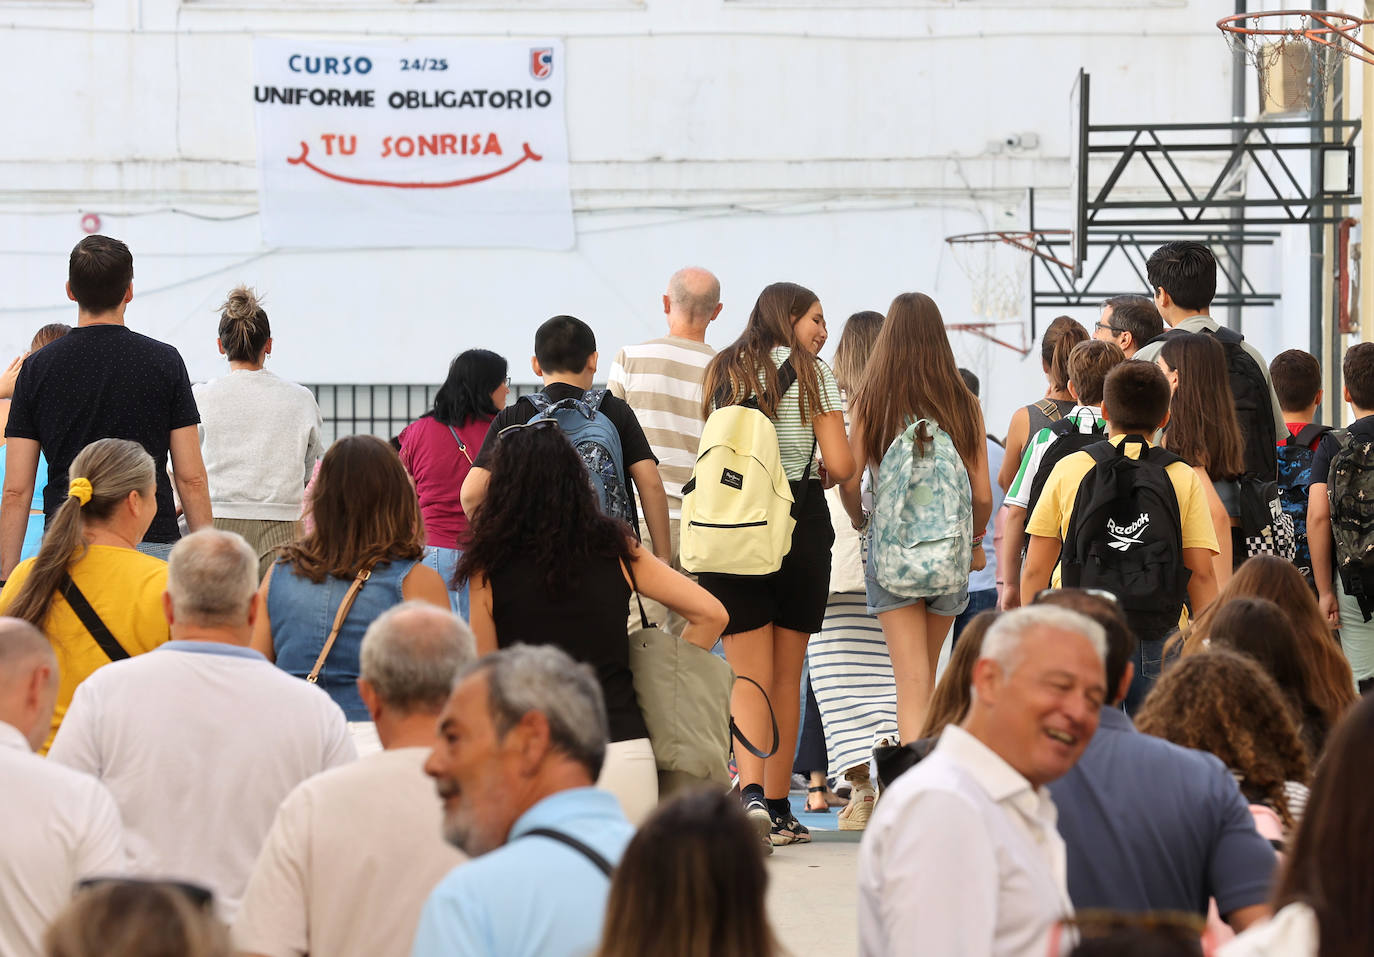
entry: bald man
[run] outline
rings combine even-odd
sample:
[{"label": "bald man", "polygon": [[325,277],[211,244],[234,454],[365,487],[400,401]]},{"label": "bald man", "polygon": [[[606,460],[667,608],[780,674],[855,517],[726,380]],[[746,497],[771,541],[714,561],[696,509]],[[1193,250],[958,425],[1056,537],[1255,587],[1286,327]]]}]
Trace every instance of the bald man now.
[{"label": "bald man", "polygon": [[[659,462],[659,470],[668,500],[673,568],[682,571],[677,559],[682,488],[691,476],[702,431],[702,388],[706,367],[716,351],[705,343],[707,328],[721,311],[719,279],[705,269],[687,266],[672,275],[662,299],[668,335],[621,349],[615,358],[607,381],[611,392],[631,405]],[[644,600],[650,619],[675,636],[680,636],[686,622],[660,604]],[[632,633],[641,628],[637,606],[628,617]]]},{"label": "bald man", "polygon": [[70,899],[73,887],[82,878],[121,874],[125,865],[123,829],[113,796],[96,778],[42,759],[33,752],[48,734],[58,690],[58,667],[49,640],[28,621],[0,617],[0,781],[6,782],[0,789],[0,952],[10,957],[39,957],[44,929]]}]

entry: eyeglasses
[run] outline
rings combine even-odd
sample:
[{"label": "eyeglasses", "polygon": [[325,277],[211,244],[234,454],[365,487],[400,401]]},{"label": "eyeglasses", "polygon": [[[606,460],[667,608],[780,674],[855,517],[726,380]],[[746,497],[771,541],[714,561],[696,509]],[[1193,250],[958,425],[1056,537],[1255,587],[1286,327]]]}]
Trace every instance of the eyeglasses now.
[{"label": "eyeglasses", "polygon": [[505,386],[510,387],[512,383],[512,377],[508,375],[505,378]]},{"label": "eyeglasses", "polygon": [[1107,601],[1119,608],[1121,603],[1115,594],[1106,590],[1090,588],[1046,588],[1036,593],[1032,600],[1031,604],[1039,604],[1056,595],[1062,595],[1068,593],[1081,593]]},{"label": "eyeglasses", "polygon": [[553,419],[535,419],[525,423],[519,423],[508,426],[498,431],[497,436],[498,440],[503,438],[511,433],[526,429],[538,429],[552,427],[558,427],[557,421]]},{"label": "eyeglasses", "polygon": [[1095,330],[1100,330],[1104,329],[1118,334],[1127,330],[1125,330],[1099,321],[1094,326]]}]

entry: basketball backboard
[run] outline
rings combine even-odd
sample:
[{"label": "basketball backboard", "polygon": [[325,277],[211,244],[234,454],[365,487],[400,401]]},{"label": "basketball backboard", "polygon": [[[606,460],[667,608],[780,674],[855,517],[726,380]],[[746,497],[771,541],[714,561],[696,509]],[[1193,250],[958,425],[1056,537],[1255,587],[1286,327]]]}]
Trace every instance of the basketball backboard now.
[{"label": "basketball backboard", "polygon": [[1088,149],[1089,75],[1080,67],[1070,93],[1069,200],[1073,215],[1073,238],[1071,250],[1072,275],[1075,280],[1081,278],[1083,263],[1087,254]]}]

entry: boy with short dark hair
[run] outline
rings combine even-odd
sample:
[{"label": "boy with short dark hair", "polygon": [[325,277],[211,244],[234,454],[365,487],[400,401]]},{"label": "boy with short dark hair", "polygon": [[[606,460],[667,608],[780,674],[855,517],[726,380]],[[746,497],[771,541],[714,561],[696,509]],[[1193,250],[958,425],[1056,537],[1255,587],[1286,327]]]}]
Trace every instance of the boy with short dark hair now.
[{"label": "boy with short dark hair", "polygon": [[[1021,576],[1021,594],[1026,603],[1047,586],[1059,587],[1061,551],[1069,535],[1080,488],[1100,466],[1093,454],[1102,444],[1069,455],[1056,464],[1025,527],[1030,540]],[[1108,372],[1103,389],[1102,408],[1110,443],[1131,459],[1140,460],[1153,435],[1168,423],[1171,394],[1168,380],[1154,363],[1128,359]],[[1190,465],[1176,459],[1163,467],[1177,503],[1182,563],[1189,573],[1185,591],[1194,613],[1200,611],[1216,597],[1217,586],[1211,558],[1219,551],[1203,487]],[[1138,678],[1131,695],[1131,708],[1136,707],[1161,670],[1165,637],[1143,633],[1126,606],[1122,608],[1141,642],[1135,666]],[[1100,518],[1112,540],[1101,561],[1126,560],[1140,544],[1150,524],[1161,526],[1164,516],[1142,514],[1137,518],[1133,510],[1128,526],[1115,530],[1106,513]],[[1081,523],[1074,533],[1091,536],[1104,532],[1102,528],[1084,528]]]},{"label": "boy with short dark hair", "polygon": [[1313,355],[1298,349],[1292,349],[1278,354],[1270,364],[1271,380],[1284,413],[1285,431],[1279,435],[1277,443],[1278,482],[1282,507],[1294,523],[1295,545],[1294,563],[1315,591],[1316,587],[1311,565],[1307,522],[1312,468],[1318,443],[1331,428],[1315,423],[1316,410],[1323,398],[1320,363]]},{"label": "boy with short dark hair", "polygon": [[[1374,625],[1365,609],[1374,609],[1374,571],[1356,558],[1346,570],[1336,575],[1336,565],[1343,556],[1333,537],[1333,526],[1338,527],[1346,543],[1357,543],[1374,519],[1364,506],[1346,504],[1345,496],[1329,494],[1332,489],[1354,491],[1370,484],[1370,468],[1360,468],[1374,441],[1374,343],[1362,342],[1348,349],[1342,363],[1344,397],[1357,419],[1347,428],[1323,436],[1313,458],[1308,506],[1308,539],[1321,609],[1331,626],[1339,628],[1342,647],[1362,693],[1374,686]],[[1350,501],[1358,503],[1358,494]]]},{"label": "boy with short dark hair", "polygon": [[[598,355],[594,332],[583,320],[562,314],[545,321],[536,332],[531,368],[543,383],[542,392],[552,404],[571,398],[582,398],[591,387],[597,368]],[[631,407],[622,400],[609,393],[602,397],[599,408],[619,434],[627,481],[634,482],[656,556],[665,561],[672,559],[666,494],[657,468],[657,460]],[[526,396],[497,413],[460,492],[464,512],[471,517],[484,499],[490,477],[489,464],[500,431],[510,426],[527,423],[540,411]],[[634,533],[640,535],[633,494],[628,502]]]}]

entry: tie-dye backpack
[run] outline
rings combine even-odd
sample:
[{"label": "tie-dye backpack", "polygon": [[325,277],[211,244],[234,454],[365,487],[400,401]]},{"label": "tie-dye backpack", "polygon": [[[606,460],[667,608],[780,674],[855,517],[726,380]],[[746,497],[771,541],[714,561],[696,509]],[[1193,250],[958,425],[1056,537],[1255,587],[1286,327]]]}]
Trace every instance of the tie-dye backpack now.
[{"label": "tie-dye backpack", "polygon": [[971,487],[967,471],[949,435],[931,420],[920,419],[911,423],[891,443],[880,464],[872,515],[872,531],[876,577],[880,586],[898,596],[924,598],[957,593],[967,588],[973,533]]}]

